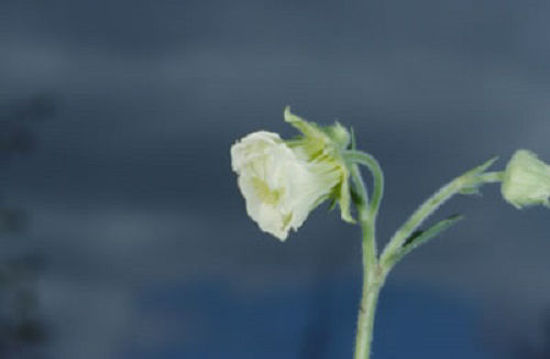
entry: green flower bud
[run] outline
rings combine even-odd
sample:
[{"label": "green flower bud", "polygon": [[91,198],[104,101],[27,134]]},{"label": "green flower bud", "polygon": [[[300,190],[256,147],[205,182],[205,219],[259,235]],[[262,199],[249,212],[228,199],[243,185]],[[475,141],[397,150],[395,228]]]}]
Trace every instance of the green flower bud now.
[{"label": "green flower bud", "polygon": [[549,206],[550,188],[550,166],[542,161],[538,159],[537,155],[527,150],[517,150],[509,162],[504,172],[501,190],[504,199],[517,208],[520,209],[526,206],[539,205]]}]

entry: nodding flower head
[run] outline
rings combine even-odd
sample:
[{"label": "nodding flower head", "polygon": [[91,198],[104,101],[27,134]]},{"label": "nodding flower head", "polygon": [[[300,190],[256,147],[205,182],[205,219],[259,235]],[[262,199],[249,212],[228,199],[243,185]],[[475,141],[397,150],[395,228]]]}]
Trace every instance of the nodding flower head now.
[{"label": "nodding flower head", "polygon": [[332,199],[340,204],[342,218],[349,222],[353,222],[350,212],[350,194],[348,180],[349,172],[339,152],[349,145],[349,133],[339,124],[329,127],[321,127],[294,116],[287,107],[285,111],[285,120],[300,130],[303,134],[289,141],[283,141],[278,134],[265,131],[250,133],[231,147],[232,167],[238,176],[238,184],[245,201],[248,215],[259,225],[260,229],[273,235],[282,241],[286,240],[290,229],[297,230],[303,223],[314,208],[327,199]]}]

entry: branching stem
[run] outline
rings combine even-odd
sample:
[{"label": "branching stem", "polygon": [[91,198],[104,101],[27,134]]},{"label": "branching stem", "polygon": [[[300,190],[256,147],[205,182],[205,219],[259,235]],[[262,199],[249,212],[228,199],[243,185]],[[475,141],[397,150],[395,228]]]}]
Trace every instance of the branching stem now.
[{"label": "branching stem", "polygon": [[[396,262],[417,246],[404,248],[406,241],[422,223],[444,203],[457,193],[475,193],[482,184],[502,182],[503,172],[484,172],[496,159],[492,159],[456,178],[436,192],[423,203],[395,233],[378,259],[375,228],[376,220],[384,190],[384,179],[382,170],[376,159],[372,156],[363,152],[353,150],[343,152],[344,159],[348,162],[352,179],[358,198],[354,199],[358,212],[359,222],[362,232],[363,281],[362,294],[358,317],[354,359],[369,359],[371,354],[371,348],[375,315],[379,295],[388,274]],[[358,165],[364,165],[369,169],[373,177],[372,198],[369,202],[369,195]],[[432,236],[453,223],[457,219],[448,219],[432,227]],[[427,230],[424,240],[431,238]]]}]

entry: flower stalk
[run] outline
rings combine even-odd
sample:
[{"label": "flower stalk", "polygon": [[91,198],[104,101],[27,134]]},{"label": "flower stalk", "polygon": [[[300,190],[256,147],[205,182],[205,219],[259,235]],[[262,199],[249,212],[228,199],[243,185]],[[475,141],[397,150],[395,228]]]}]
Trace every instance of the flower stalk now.
[{"label": "flower stalk", "polygon": [[355,346],[355,352],[354,359],[360,359],[369,358],[371,345],[373,337],[373,329],[377,303],[380,291],[383,285],[385,275],[379,265],[376,250],[376,245],[374,223],[370,221],[372,215],[361,213],[366,211],[366,209],[360,209],[360,223],[363,232],[362,241],[363,271],[362,297],[359,308]]}]

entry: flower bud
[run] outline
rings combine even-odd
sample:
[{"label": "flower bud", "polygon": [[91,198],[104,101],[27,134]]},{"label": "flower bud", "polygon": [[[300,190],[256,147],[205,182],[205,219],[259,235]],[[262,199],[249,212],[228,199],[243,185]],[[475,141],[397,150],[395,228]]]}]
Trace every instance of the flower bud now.
[{"label": "flower bud", "polygon": [[550,188],[550,166],[542,161],[532,152],[525,150],[517,150],[509,162],[504,173],[501,189],[501,192],[505,200],[519,209],[526,206],[539,205],[549,206]]}]

